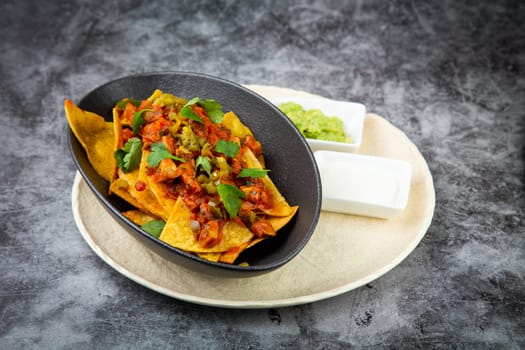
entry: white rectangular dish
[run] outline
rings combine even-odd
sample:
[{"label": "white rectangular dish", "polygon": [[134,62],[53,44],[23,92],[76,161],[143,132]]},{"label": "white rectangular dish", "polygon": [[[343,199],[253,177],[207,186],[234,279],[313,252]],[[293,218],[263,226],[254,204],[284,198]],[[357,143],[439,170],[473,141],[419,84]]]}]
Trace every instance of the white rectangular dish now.
[{"label": "white rectangular dish", "polygon": [[289,96],[280,96],[269,100],[278,107],[281,103],[294,102],[302,106],[304,110],[319,109],[324,114],[329,117],[336,116],[342,120],[345,133],[352,139],[352,143],[348,143],[320,140],[307,138],[307,141],[313,151],[322,150],[326,150],[346,152],[355,152],[361,144],[366,109],[364,105],[358,103],[342,101],[338,101],[324,98],[304,98]]},{"label": "white rectangular dish", "polygon": [[329,151],[316,151],[314,155],[320,171],[323,195],[322,210],[381,218],[391,218],[401,213],[407,205],[410,187],[412,168],[408,162],[378,157]]}]

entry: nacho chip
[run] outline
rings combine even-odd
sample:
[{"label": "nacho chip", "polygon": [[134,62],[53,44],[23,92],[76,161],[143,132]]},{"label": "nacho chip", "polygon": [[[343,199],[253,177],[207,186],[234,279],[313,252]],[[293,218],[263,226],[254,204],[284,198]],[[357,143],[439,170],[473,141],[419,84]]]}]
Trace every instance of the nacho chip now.
[{"label": "nacho chip", "polygon": [[293,206],[291,207],[290,207],[292,211],[286,216],[271,216],[267,218],[267,221],[269,221],[271,225],[276,232],[278,231],[288,223],[294,216],[299,208],[298,206]]},{"label": "nacho chip", "polygon": [[153,102],[163,94],[163,92],[161,90],[157,89],[152,93],[152,95],[147,98],[147,101],[152,102]]},{"label": "nacho chip", "polygon": [[123,142],[122,131],[122,126],[117,108],[113,108],[112,111],[113,118],[114,138],[114,151],[118,150],[124,146]]},{"label": "nacho chip", "polygon": [[236,223],[232,221],[227,222],[223,230],[223,236],[219,243],[210,248],[202,247],[197,240],[196,236],[191,227],[191,212],[181,197],[179,197],[161,234],[160,239],[165,242],[180,249],[191,252],[200,253],[205,253],[224,252],[231,248],[239,246],[250,241],[254,236],[252,232]]},{"label": "nacho chip", "polygon": [[158,201],[168,215],[172,212],[176,202],[176,200],[172,198],[167,195],[168,191],[166,184],[162,182],[150,181],[149,176],[147,179],[147,183],[150,189],[155,196]]},{"label": "nacho chip", "polygon": [[156,220],[158,219],[140,210],[130,210],[122,213],[125,217],[129,219],[139,226],[141,226],[151,221]]},{"label": "nacho chip", "polygon": [[142,211],[147,212],[152,215],[147,209],[141,202],[131,195],[128,189],[130,185],[125,179],[117,179],[110,184],[109,192],[116,195],[124,200],[136,208],[140,209]]},{"label": "nacho chip", "polygon": [[245,250],[266,239],[266,237],[262,237],[264,238],[256,238],[240,246],[231,248],[227,251],[221,254],[219,258],[219,261],[225,263],[233,264],[240,254]]},{"label": "nacho chip", "polygon": [[[140,203],[139,209],[151,214],[164,220],[168,219],[169,214],[165,212],[163,208],[149,188],[146,188],[142,190],[137,190],[137,185],[139,177],[139,169],[136,169],[128,173],[124,173],[120,168],[118,171],[118,179],[123,180],[127,182],[127,192],[126,196],[130,196],[134,198],[135,202]],[[115,194],[120,195],[122,192],[115,192]]]},{"label": "nacho chip", "polygon": [[154,181],[146,174],[147,168],[147,158],[152,152],[148,150],[144,150],[142,154],[142,158],[139,173],[139,180],[146,182],[147,189],[148,187],[154,195],[157,200],[162,207],[168,218],[174,207],[177,200],[168,196],[168,191],[167,186],[164,182]]},{"label": "nacho chip", "polygon": [[104,121],[104,118],[94,113],[82,110],[70,100],[66,98],[64,105],[67,119],[72,131],[85,150],[90,163],[98,174],[106,180],[111,181],[114,177],[116,166],[116,162],[112,155],[114,150],[114,134],[113,123]]},{"label": "nacho chip", "polygon": [[[231,130],[232,136],[242,138],[248,136],[253,136],[252,131],[244,124],[242,122],[239,118],[234,112],[230,111],[230,112],[224,114],[222,123]],[[264,167],[265,163],[264,157],[261,153],[257,158],[261,166]]]},{"label": "nacho chip", "polygon": [[244,137],[248,135],[253,135],[252,131],[245,125],[243,124],[236,114],[230,111],[230,112],[224,114],[224,115],[222,123],[231,130],[233,136],[242,137]]},{"label": "nacho chip", "polygon": [[200,258],[208,260],[214,262],[218,262],[222,254],[223,253],[196,253]]},{"label": "nacho chip", "polygon": [[[263,211],[267,214],[272,216],[287,217],[294,212],[290,206],[272,181],[269,176],[265,176],[263,179],[266,188],[270,189],[272,196],[272,200],[273,204],[271,209]],[[249,149],[243,153],[243,159],[250,168],[254,168],[263,169],[259,161]]]},{"label": "nacho chip", "polygon": [[175,107],[180,109],[188,100],[173,95],[168,93],[164,93],[160,90],[157,89],[147,100],[154,106],[163,107],[168,106],[173,108]]},{"label": "nacho chip", "polygon": [[250,243],[251,242],[247,242],[243,244],[243,245],[231,248],[219,256],[219,261],[225,263],[233,264],[234,262],[240,254],[240,253],[246,249]]}]

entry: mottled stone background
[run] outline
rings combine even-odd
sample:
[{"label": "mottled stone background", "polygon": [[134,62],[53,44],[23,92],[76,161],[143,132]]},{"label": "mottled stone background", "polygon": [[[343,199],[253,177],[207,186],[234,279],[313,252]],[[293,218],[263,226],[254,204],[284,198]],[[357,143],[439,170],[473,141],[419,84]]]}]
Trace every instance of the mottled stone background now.
[{"label": "mottled stone background", "polygon": [[[521,1],[143,1],[1,1],[0,8],[3,19],[0,29],[0,166],[0,349],[190,348],[223,349],[313,348],[318,349],[379,348],[417,349],[422,348],[525,349],[524,127],[525,113],[525,2]],[[332,299],[295,307],[264,310],[228,310],[189,304],[157,294],[123,277],[99,259],[81,238],[72,217],[70,191],[75,171],[66,143],[67,128],[61,104],[66,97],[77,100],[100,83],[132,73],[160,70],[194,71],[220,76],[240,83],[276,85],[304,90],[333,98],[361,102],[405,131],[425,156],[433,173],[437,198],[435,217],[427,234],[415,251],[395,269],[368,285]]]}]

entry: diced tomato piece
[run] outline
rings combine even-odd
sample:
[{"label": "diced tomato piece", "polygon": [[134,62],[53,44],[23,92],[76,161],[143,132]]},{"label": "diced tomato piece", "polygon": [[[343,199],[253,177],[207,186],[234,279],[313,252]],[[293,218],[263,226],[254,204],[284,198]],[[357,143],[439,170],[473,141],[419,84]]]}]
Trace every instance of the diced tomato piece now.
[{"label": "diced tomato piece", "polygon": [[147,100],[142,100],[138,108],[137,109],[137,110],[141,110],[147,108],[151,105],[151,102],[146,99]]},{"label": "diced tomato piece", "polygon": [[133,133],[131,129],[127,128],[123,128],[122,131],[122,143],[123,144],[119,145],[119,148],[124,146],[128,140],[132,137],[133,137]]},{"label": "diced tomato piece", "polygon": [[193,106],[192,104],[192,109],[195,114],[201,118],[205,124],[207,124],[206,121],[210,122],[209,121],[209,119],[204,108],[196,104],[194,104]]},{"label": "diced tomato piece", "polygon": [[269,221],[268,221],[264,219],[260,219],[255,222],[254,222],[250,228],[250,231],[254,233],[257,237],[270,236],[275,236],[276,234],[275,230],[274,230]]},{"label": "diced tomato piece", "polygon": [[210,220],[213,219],[213,215],[211,211],[211,209],[208,203],[204,202],[200,204],[199,211],[199,217],[198,221],[201,222],[205,222]]},{"label": "diced tomato piece", "polygon": [[191,121],[190,120],[190,124],[193,131],[197,137],[203,138],[207,138],[208,134],[208,130],[207,129],[204,125],[197,122]]},{"label": "diced tomato piece", "polygon": [[242,168],[242,161],[236,157],[231,160],[232,173],[236,175],[240,173]]},{"label": "diced tomato piece", "polygon": [[145,125],[142,131],[142,137],[143,143],[148,144],[152,144],[160,140],[166,130],[168,129],[170,124],[169,121],[163,118],[158,119]]},{"label": "diced tomato piece", "polygon": [[243,145],[244,146],[248,147],[256,157],[262,154],[262,145],[256,140],[254,136],[250,135],[247,135],[244,140]]},{"label": "diced tomato piece", "polygon": [[132,122],[133,115],[137,109],[136,108],[134,104],[130,102],[128,102],[125,107],[125,108],[120,117],[122,123],[124,124],[131,125],[131,120]]},{"label": "diced tomato piece", "polygon": [[181,172],[178,168],[173,160],[168,158],[164,158],[159,164],[155,173],[155,181],[159,182],[160,181],[164,181],[174,179],[180,176]]},{"label": "diced tomato piece", "polygon": [[193,166],[188,162],[186,162],[179,166],[181,170],[181,177],[183,181],[186,185],[189,190],[193,193],[200,193],[202,190],[202,188],[195,176],[195,170]]},{"label": "diced tomato piece", "polygon": [[140,181],[137,181],[135,185],[135,189],[138,191],[144,191],[146,188],[146,184],[142,181],[138,180]]},{"label": "diced tomato piece", "polygon": [[220,242],[222,238],[222,229],[220,224],[218,220],[211,220],[204,224],[198,236],[198,241],[201,246],[205,248],[210,248],[214,246]]},{"label": "diced tomato piece", "polygon": [[260,179],[255,179],[255,182],[251,185],[245,185],[240,187],[241,191],[246,194],[247,198],[246,197],[247,201],[251,202],[256,208],[261,209],[269,209],[272,205],[272,195],[270,191],[264,187],[264,182]]},{"label": "diced tomato piece", "polygon": [[208,132],[207,139],[211,144],[215,144],[220,140],[229,140],[231,135],[231,131],[222,124],[209,124],[208,127]]},{"label": "diced tomato piece", "polygon": [[238,216],[231,219],[231,220],[237,224],[242,227],[246,227],[246,224],[245,224],[240,216]]},{"label": "diced tomato piece", "polygon": [[166,148],[170,153],[175,154],[176,150],[175,141],[174,137],[170,135],[166,135],[162,136],[162,142]]}]

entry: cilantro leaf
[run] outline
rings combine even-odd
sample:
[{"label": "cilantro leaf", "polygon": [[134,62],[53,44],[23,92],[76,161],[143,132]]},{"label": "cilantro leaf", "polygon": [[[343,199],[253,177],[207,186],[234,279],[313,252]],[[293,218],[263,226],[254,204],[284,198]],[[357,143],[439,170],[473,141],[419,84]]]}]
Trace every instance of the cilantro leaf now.
[{"label": "cilantro leaf", "polygon": [[209,117],[213,123],[218,123],[222,122],[224,114],[221,104],[216,101],[212,99],[207,99],[204,101],[200,101],[199,104],[200,105],[205,109]]},{"label": "cilantro leaf", "polygon": [[117,162],[117,166],[127,173],[133,170],[139,166],[141,157],[142,149],[142,143],[139,138],[133,137],[128,140],[124,146],[124,147],[114,152],[114,157]]},{"label": "cilantro leaf", "polygon": [[152,166],[153,167],[157,167],[162,160],[166,158],[168,158],[182,162],[185,162],[185,160],[174,155],[170,153],[168,149],[162,144],[160,143],[156,143],[151,146],[151,151],[152,151],[150,155],[148,155],[147,160],[148,165]]},{"label": "cilantro leaf", "polygon": [[199,102],[201,100],[197,97],[194,97],[185,104],[180,111],[180,114],[185,117],[196,121],[202,124],[204,124],[202,120],[198,115],[194,113],[191,107],[193,105]]},{"label": "cilantro leaf", "polygon": [[241,172],[236,176],[242,178],[246,177],[257,178],[261,177],[265,177],[270,171],[269,169],[251,168],[245,168],[241,170]]},{"label": "cilantro leaf", "polygon": [[125,109],[126,106],[128,102],[133,104],[136,108],[137,107],[142,103],[140,102],[142,101],[131,98],[125,98],[117,102],[116,107],[120,109]]},{"label": "cilantro leaf", "polygon": [[141,228],[153,236],[157,238],[159,238],[161,233],[164,228],[165,224],[165,222],[161,220],[151,220],[142,225]]},{"label": "cilantro leaf", "polygon": [[223,140],[219,140],[216,145],[215,147],[215,151],[222,153],[229,157],[235,157],[238,153],[240,149],[240,146],[235,142]]},{"label": "cilantro leaf", "polygon": [[233,218],[237,216],[242,203],[242,199],[246,199],[246,195],[240,189],[235,186],[228,184],[219,184],[217,187],[217,191],[224,206],[229,215],[230,218]]},{"label": "cilantro leaf", "polygon": [[203,156],[199,156],[196,160],[196,168],[197,170],[200,165],[202,168],[208,175],[209,177],[211,174],[211,162],[209,157]]},{"label": "cilantro leaf", "polygon": [[202,119],[197,115],[192,110],[191,106],[196,104],[204,108],[211,121],[214,123],[218,123],[222,122],[224,114],[221,104],[213,99],[207,99],[203,101],[198,97],[194,97],[186,103],[183,107],[180,112],[181,115],[187,118],[194,120],[198,122],[203,123]]},{"label": "cilantro leaf", "polygon": [[190,106],[199,102],[200,102],[200,98],[199,97],[195,97],[191,99],[184,105],[186,106]]},{"label": "cilantro leaf", "polygon": [[143,117],[144,112],[151,111],[153,110],[149,109],[142,109],[144,110],[136,111],[134,114],[131,122],[133,134],[137,134],[140,130],[140,128],[145,122],[144,115]]}]

